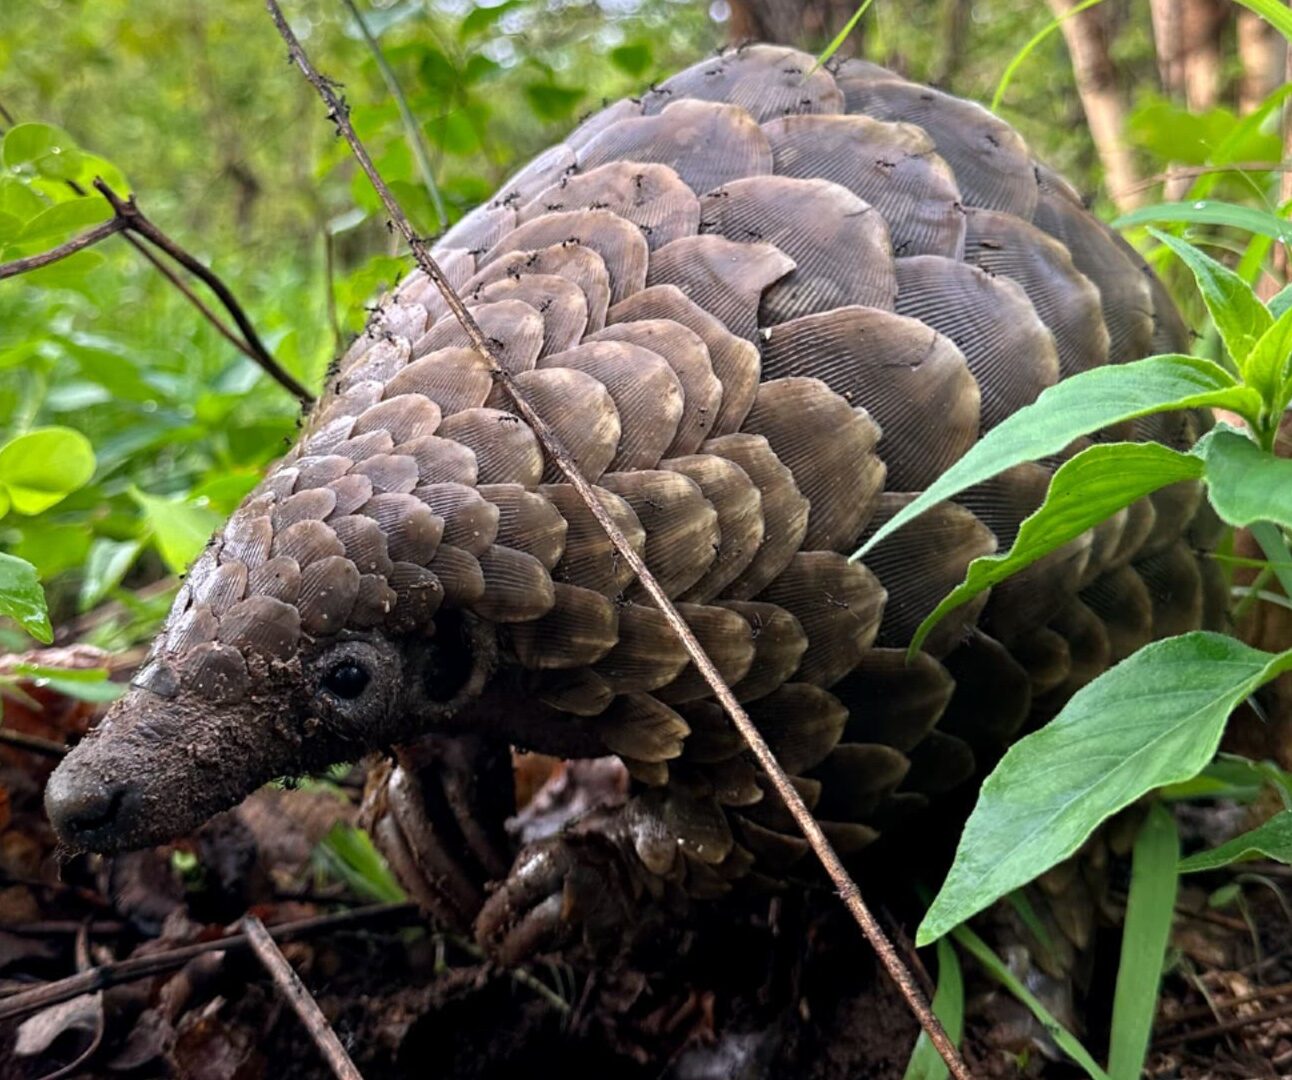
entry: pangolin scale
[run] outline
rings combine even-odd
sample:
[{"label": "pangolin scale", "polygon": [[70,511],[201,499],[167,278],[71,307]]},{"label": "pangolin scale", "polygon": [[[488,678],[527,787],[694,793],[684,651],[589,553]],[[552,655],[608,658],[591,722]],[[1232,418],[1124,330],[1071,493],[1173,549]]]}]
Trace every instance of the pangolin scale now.
[{"label": "pangolin scale", "polygon": [[[995,425],[1062,377],[1188,346],[1186,327],[1152,272],[1004,122],[980,107],[854,60],[827,71],[794,50],[759,45],[726,52],[591,117],[445,234],[433,252],[521,389],[553,429],[688,622],[842,852],[852,853],[981,773],[1019,733],[1052,715],[1078,687],[1149,640],[1219,621],[1225,597],[1212,563],[1198,556],[1216,537],[1196,485],[1177,485],[1142,500],[946,619],[909,666],[903,651],[917,625],[977,557],[1009,547],[1021,521],[1039,505],[1056,461],[1020,466],[934,509],[854,564],[848,554]],[[128,694],[50,782],[49,811],[70,843],[107,850],[161,840],[232,804],[266,779],[415,739],[422,731],[485,732],[559,755],[618,754],[636,784],[625,819],[640,864],[701,898],[791,871],[807,850],[665,622],[508,400],[424,273],[411,273],[336,367],[299,440],[196,561],[151,656]],[[1202,413],[1175,413],[1100,434],[1186,447],[1210,421]],[[377,829],[406,877],[428,840]]]}]

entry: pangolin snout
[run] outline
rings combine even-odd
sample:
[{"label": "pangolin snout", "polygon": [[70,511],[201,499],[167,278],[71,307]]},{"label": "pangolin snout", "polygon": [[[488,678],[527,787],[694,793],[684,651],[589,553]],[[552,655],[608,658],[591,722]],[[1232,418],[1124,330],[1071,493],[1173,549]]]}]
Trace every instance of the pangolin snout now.
[{"label": "pangolin snout", "polygon": [[141,801],[138,791],[121,779],[104,777],[83,761],[69,760],[52,775],[46,787],[45,800],[47,814],[60,839],[71,848],[107,851],[121,846],[123,838],[136,832],[132,823],[138,818]]}]

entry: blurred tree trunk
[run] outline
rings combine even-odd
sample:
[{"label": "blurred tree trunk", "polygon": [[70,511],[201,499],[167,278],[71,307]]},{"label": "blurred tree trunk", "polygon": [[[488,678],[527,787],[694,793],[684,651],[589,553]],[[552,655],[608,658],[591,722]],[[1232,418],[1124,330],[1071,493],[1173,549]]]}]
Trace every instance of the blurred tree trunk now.
[{"label": "blurred tree trunk", "polygon": [[943,0],[939,20],[942,43],[941,52],[931,77],[933,84],[940,87],[946,87],[953,83],[963,63],[965,48],[969,36],[972,0]]},{"label": "blurred tree trunk", "polygon": [[[1103,7],[1095,7],[1064,19],[1061,26],[1071,59],[1078,90],[1094,144],[1105,173],[1107,190],[1114,204],[1123,212],[1142,202],[1143,192],[1137,191],[1137,177],[1132,154],[1123,137],[1126,117],[1126,107],[1117,85],[1116,72],[1109,53],[1109,32]],[[1066,16],[1076,5],[1076,0],[1049,0],[1049,5],[1057,17]]]},{"label": "blurred tree trunk", "polygon": [[1150,0],[1155,43],[1162,86],[1168,94],[1184,100],[1191,110],[1204,110],[1215,105],[1219,97],[1221,66],[1220,32],[1228,17],[1229,7],[1221,0]]},{"label": "blurred tree trunk", "polygon": [[[730,39],[735,43],[757,40],[781,43],[817,51],[825,45],[841,30],[856,11],[855,0],[729,0],[731,9]],[[862,29],[859,24],[840,51],[842,55],[852,55],[859,51]]]},{"label": "blurred tree trunk", "polygon": [[1237,49],[1243,71],[1238,90],[1239,111],[1244,114],[1252,111],[1284,81],[1285,41],[1272,25],[1249,9],[1241,8],[1237,14]]}]

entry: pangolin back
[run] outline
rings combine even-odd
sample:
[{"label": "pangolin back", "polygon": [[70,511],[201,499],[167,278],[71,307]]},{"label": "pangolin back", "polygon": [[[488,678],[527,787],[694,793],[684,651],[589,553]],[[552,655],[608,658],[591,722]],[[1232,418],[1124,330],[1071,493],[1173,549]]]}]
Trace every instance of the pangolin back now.
[{"label": "pangolin back", "polygon": [[[984,109],[855,60],[827,71],[792,49],[757,46],[726,52],[591,117],[450,230],[433,251],[522,391],[551,426],[713,658],[840,849],[847,853],[976,775],[1021,731],[1052,714],[1079,687],[1150,639],[1216,621],[1224,604],[1211,567],[1193,551],[1208,540],[1197,487],[1178,484],[1138,503],[945,619],[911,665],[903,654],[914,629],[975,558],[1009,547],[1021,521],[1040,504],[1055,462],[1019,466],[938,507],[852,564],[847,555],[995,425],[1064,376],[1187,346],[1185,327],[1160,285],[1131,249],[1087,212],[1068,184],[1035,162],[1020,135]],[[286,655],[301,637],[361,626],[420,633],[442,609],[458,608],[496,625],[504,663],[523,670],[554,723],[596,733],[642,786],[638,855],[704,896],[749,871],[783,873],[806,851],[679,643],[510,403],[428,279],[413,271],[341,361],[298,444],[240,510],[194,571],[166,647],[210,641],[215,686],[232,649]],[[1207,418],[1191,413],[1148,419],[1107,435],[1190,444]]]}]

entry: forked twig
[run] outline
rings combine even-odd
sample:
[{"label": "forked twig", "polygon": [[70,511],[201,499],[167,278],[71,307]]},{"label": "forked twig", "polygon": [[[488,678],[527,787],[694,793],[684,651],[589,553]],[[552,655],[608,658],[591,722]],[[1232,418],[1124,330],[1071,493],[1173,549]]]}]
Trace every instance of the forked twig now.
[{"label": "forked twig", "polygon": [[275,0],[265,0],[267,8],[295,63],[326,104],[329,115],[383,202],[391,224],[406,240],[419,267],[433,282],[479,354],[488,362],[491,372],[589,510],[660,609],[672,629],[745,740],[824,867],[843,900],[956,1080],[971,1080],[971,1075],[913,978],[863,900],[859,890],[767,744],[647,566],[608,513],[560,441],[522,393],[511,373],[501,366],[482,331],[433,258],[425,241],[418,235],[377,170],[349,120],[347,104],[335,94],[332,83],[315,69]]},{"label": "forked twig", "polygon": [[276,987],[298,1015],[327,1063],[339,1080],[362,1080],[362,1076],[313,997],[283,955],[259,918],[249,913],[240,921],[251,948],[268,972]]},{"label": "forked twig", "polygon": [[[124,200],[99,177],[93,183],[115,212],[112,218],[45,252],[0,264],[0,280],[37,270],[62,260],[119,233],[174,285],[225,338],[304,404],[312,403],[312,394],[277,362],[258,336],[241,306],[223,281],[212,271],[175,242],[140,211],[133,196]],[[232,318],[241,332],[241,336],[232,330],[164,263],[140,240],[141,236],[209,287]],[[79,184],[72,182],[70,186],[79,194],[86,194]]]}]

